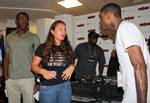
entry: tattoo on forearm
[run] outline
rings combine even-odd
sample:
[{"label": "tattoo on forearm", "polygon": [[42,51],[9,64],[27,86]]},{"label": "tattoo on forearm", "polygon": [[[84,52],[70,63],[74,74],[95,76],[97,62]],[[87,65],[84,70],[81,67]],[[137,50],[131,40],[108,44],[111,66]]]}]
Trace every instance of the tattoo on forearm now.
[{"label": "tattoo on forearm", "polygon": [[135,70],[135,77],[136,83],[137,95],[138,103],[146,103],[147,97],[146,99],[147,95],[147,79],[146,66],[142,65],[144,66],[141,66],[141,68],[139,68],[143,70],[138,70],[139,69]]},{"label": "tattoo on forearm", "polygon": [[147,103],[147,84],[148,86],[147,81],[147,68],[145,63],[144,58],[142,54],[142,52],[140,48],[141,47],[134,46],[136,47],[130,47],[130,49],[128,49],[129,56],[132,64],[134,68],[135,78],[136,87],[137,95],[137,103]]}]

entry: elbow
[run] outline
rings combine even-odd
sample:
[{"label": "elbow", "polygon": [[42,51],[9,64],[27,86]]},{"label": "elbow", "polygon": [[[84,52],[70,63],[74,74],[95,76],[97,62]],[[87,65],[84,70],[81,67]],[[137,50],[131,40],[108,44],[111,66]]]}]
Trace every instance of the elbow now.
[{"label": "elbow", "polygon": [[40,74],[40,72],[39,72],[41,68],[40,69],[39,65],[35,64],[32,64],[31,67],[31,71],[32,71],[37,74]]},{"label": "elbow", "polygon": [[31,70],[34,72],[35,65],[33,63],[31,66]]}]

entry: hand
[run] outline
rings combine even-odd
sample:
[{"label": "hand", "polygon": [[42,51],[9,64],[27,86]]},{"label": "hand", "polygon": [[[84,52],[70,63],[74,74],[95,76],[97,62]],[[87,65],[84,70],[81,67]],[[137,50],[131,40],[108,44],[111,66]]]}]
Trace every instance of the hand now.
[{"label": "hand", "polygon": [[55,78],[56,78],[52,73],[52,72],[48,70],[43,69],[42,68],[41,73],[45,79],[49,80]]},{"label": "hand", "polygon": [[69,80],[70,79],[75,68],[74,65],[70,65],[68,68],[67,67],[65,71],[64,69],[62,76],[63,80]]},{"label": "hand", "polygon": [[3,76],[5,82],[6,81],[8,80],[8,76],[6,75]]}]

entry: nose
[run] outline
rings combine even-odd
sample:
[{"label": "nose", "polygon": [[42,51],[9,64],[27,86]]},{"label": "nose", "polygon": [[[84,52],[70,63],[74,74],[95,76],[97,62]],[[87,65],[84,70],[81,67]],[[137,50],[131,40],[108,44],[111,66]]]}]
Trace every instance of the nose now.
[{"label": "nose", "polygon": [[62,30],[62,32],[65,36],[66,34],[66,30]]},{"label": "nose", "polygon": [[21,20],[20,22],[21,24],[25,24],[27,22],[25,20]]}]

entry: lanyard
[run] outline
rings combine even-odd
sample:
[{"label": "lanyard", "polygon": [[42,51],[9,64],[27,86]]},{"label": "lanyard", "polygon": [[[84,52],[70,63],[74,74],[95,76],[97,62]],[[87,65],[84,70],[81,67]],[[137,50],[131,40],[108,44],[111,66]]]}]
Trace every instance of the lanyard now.
[{"label": "lanyard", "polygon": [[[90,46],[88,45],[89,52],[89,56],[92,56]],[[96,47],[95,45],[94,51],[94,55],[93,55],[95,58],[96,54]]]}]

